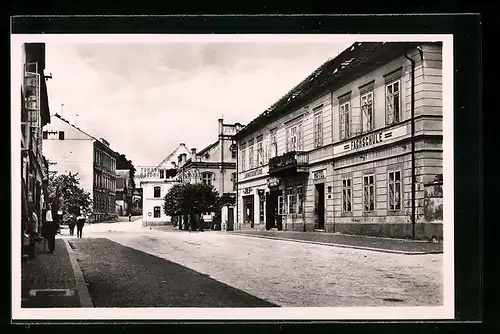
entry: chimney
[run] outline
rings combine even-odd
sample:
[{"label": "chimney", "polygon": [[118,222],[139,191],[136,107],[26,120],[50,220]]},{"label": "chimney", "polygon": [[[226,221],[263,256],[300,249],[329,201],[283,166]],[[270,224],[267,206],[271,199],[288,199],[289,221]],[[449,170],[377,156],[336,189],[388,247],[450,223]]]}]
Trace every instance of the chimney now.
[{"label": "chimney", "polygon": [[191,151],[191,156],[192,162],[195,162],[196,160],[196,148],[192,148]]},{"label": "chimney", "polygon": [[223,119],[221,118],[219,119],[218,120],[218,132],[219,136],[223,135]]}]

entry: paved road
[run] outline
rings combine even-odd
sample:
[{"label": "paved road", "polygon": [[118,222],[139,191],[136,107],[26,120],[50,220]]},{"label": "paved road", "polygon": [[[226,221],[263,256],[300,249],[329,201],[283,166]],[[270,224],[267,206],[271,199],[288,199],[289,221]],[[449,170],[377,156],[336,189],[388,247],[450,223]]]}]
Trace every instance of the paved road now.
[{"label": "paved road", "polygon": [[[101,292],[95,293],[97,305],[111,305],[100,297],[107,290],[132,289],[137,297],[141,293],[155,295],[167,294],[177,291],[189,291],[179,285],[161,286],[160,281],[173,282],[167,278],[180,271],[179,277],[187,282],[198,282],[198,287],[191,294],[201,293],[200,302],[206,299],[206,305],[214,305],[217,294],[232,286],[235,295],[233,303],[262,303],[257,299],[241,297],[239,290],[276,305],[288,307],[323,306],[441,306],[443,297],[442,264],[442,254],[415,255],[392,254],[370,251],[232,235],[221,232],[158,231],[140,227],[140,222],[88,226],[86,237],[75,244],[80,255],[83,273],[91,282],[90,288],[92,296],[92,280],[96,280]],[[145,297],[140,303],[169,302],[168,297],[154,297]],[[125,297],[116,298],[114,302],[138,303]],[[132,250],[143,252],[155,256],[134,255]],[[93,238],[104,238],[116,242],[111,243]],[[219,288],[213,280],[225,285]],[[188,303],[190,299],[182,299],[181,303]],[[202,284],[212,287],[205,289]]]}]

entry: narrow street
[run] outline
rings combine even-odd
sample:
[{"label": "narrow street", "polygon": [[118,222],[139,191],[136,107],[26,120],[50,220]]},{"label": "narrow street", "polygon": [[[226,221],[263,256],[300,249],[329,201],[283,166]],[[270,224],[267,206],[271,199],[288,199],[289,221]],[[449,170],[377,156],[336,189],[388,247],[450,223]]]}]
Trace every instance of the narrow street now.
[{"label": "narrow street", "polygon": [[442,270],[442,254],[410,255],[386,253],[366,250],[248,237],[213,231],[199,232],[178,231],[174,229],[161,231],[142,227],[140,221],[89,225],[85,227],[83,239],[69,238],[70,246],[74,249],[95,307],[260,307],[279,306],[283,307],[336,306],[435,306],[442,304],[443,293]]}]

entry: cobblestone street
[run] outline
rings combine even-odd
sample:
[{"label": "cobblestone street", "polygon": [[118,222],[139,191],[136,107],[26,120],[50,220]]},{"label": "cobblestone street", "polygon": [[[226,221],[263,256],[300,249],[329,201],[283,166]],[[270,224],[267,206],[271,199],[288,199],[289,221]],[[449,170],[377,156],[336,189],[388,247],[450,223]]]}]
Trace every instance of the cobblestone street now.
[{"label": "cobblestone street", "polygon": [[[208,276],[212,279],[271,303],[286,307],[325,306],[437,306],[442,304],[443,293],[442,270],[442,254],[413,255],[393,254],[373,251],[250,237],[211,231],[204,232],[162,231],[140,227],[140,222],[91,225],[86,228],[86,238],[74,242],[81,262],[86,257],[95,257],[92,261],[106,262],[107,276],[99,276],[111,282],[119,280],[120,273],[130,271],[130,263],[120,260],[121,253],[93,253],[90,249],[100,241],[93,238],[106,238],[124,246],[152,255]],[[82,268],[84,275],[90,275],[84,264]],[[133,283],[134,275],[129,275],[129,285]]]}]

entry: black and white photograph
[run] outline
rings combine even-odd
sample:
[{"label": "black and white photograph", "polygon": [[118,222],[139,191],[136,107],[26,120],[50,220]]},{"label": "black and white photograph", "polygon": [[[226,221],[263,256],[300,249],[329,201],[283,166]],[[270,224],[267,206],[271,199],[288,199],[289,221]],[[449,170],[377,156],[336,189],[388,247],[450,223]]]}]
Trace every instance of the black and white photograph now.
[{"label": "black and white photograph", "polygon": [[454,319],[453,87],[453,39],[452,35],[272,34],[157,34],[115,35],[70,34],[11,34],[12,214],[12,314],[14,319],[78,320],[82,319],[201,320],[207,319],[330,320]]}]

